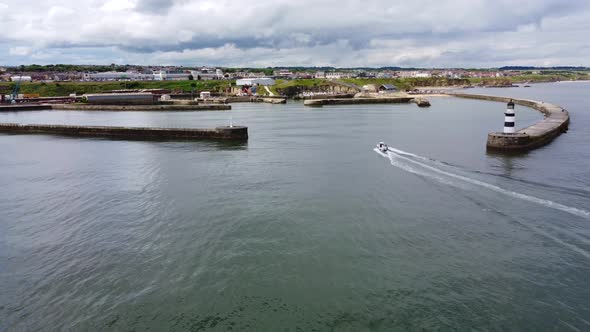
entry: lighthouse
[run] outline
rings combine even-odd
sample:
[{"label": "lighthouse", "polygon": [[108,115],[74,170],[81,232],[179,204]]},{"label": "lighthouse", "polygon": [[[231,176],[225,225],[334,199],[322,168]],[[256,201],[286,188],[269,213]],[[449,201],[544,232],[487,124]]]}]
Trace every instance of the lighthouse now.
[{"label": "lighthouse", "polygon": [[511,134],[515,133],[515,114],[514,110],[515,106],[514,102],[511,99],[507,105],[507,109],[505,113],[504,133],[507,134]]}]

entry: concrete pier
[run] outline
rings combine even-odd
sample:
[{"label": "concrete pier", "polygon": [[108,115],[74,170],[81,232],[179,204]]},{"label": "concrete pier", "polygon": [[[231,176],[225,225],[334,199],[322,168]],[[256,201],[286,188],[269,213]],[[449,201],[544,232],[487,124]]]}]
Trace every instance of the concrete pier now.
[{"label": "concrete pier", "polygon": [[548,103],[532,100],[469,94],[453,93],[449,93],[449,95],[461,98],[484,100],[501,102],[506,103],[511,100],[516,104],[523,106],[532,108],[544,114],[546,118],[528,127],[524,128],[513,133],[508,133],[496,132],[488,134],[487,148],[491,150],[506,151],[525,151],[540,147],[550,142],[562,133],[567,131],[570,119],[569,114],[566,110],[559,106]]},{"label": "concrete pier", "polygon": [[0,105],[0,112],[10,112],[31,111],[46,110],[50,110],[52,109],[52,105],[46,104],[15,104],[11,105]]},{"label": "concrete pier", "polygon": [[88,126],[60,125],[30,124],[0,123],[0,133],[17,134],[47,134],[64,136],[87,137],[99,137],[121,139],[144,140],[201,140],[205,139],[220,140],[248,140],[248,128],[240,126],[226,127],[218,127],[211,129],[175,128],[141,127]]},{"label": "concrete pier", "polygon": [[410,103],[415,98],[411,97],[393,97],[389,98],[345,98],[323,99],[310,99],[304,101],[304,105],[307,106],[317,107],[325,105],[345,105],[368,104],[382,104],[393,103],[397,104],[404,103]]},{"label": "concrete pier", "polygon": [[231,105],[221,104],[210,104],[188,105],[169,104],[157,105],[99,105],[77,104],[55,104],[50,106],[55,110],[69,110],[92,111],[216,111],[231,110]]},{"label": "concrete pier", "polygon": [[24,111],[51,110],[64,110],[87,111],[216,111],[231,110],[231,105],[221,104],[199,104],[187,105],[171,103],[169,104],[141,105],[100,105],[78,104],[20,104],[0,106],[0,112],[5,111],[15,112]]},{"label": "concrete pier", "polygon": [[282,104],[286,104],[287,100],[286,98],[282,97],[276,97],[270,96],[266,97],[254,96],[236,96],[232,97],[228,97],[226,100],[227,103],[237,103],[246,102],[259,103]]}]

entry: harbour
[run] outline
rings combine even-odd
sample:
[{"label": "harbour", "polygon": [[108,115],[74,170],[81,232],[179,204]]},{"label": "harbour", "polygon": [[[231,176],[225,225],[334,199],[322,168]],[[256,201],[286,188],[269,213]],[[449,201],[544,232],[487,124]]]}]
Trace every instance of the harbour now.
[{"label": "harbour", "polygon": [[[568,133],[539,148],[518,154],[497,154],[485,150],[488,132],[502,132],[507,102],[447,97],[428,97],[432,107],[423,109],[411,104],[335,105],[317,109],[290,100],[285,104],[235,103],[230,111],[170,112],[114,112],[42,110],[0,113],[1,123],[83,126],[168,127],[214,128],[230,121],[249,126],[249,140],[144,141],[46,135],[1,135],[2,167],[0,266],[11,273],[0,273],[3,294],[0,299],[1,330],[186,330],[190,329],[279,330],[285,328],[312,330],[412,329],[510,328],[543,330],[548,326],[565,329],[565,323],[583,330],[588,313],[585,304],[590,294],[587,285],[589,261],[587,215],[590,198],[588,139],[584,129],[590,122],[586,106],[588,83],[565,84],[537,84],[525,89],[471,89],[469,93],[548,102],[566,109],[572,118]],[[516,131],[545,119],[539,111],[516,104]],[[372,151],[379,140],[396,150],[386,158]]]}]

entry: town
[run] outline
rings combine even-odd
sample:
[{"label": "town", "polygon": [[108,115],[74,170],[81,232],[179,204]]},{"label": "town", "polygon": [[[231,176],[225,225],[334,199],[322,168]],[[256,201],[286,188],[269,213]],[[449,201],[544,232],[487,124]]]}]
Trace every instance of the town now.
[{"label": "town", "polygon": [[539,68],[531,67],[506,67],[495,69],[441,69],[365,68],[359,69],[355,68],[349,69],[325,68],[316,69],[308,68],[248,68],[244,69],[211,67],[146,66],[118,65],[113,64],[109,66],[89,66],[57,65],[41,66],[37,65],[10,67],[0,67],[0,81],[44,82],[69,81],[163,81],[186,80],[232,80],[246,78],[254,78],[271,77],[277,79],[331,79],[373,78],[382,79],[405,78],[447,78],[452,79],[475,78],[481,79],[492,78],[515,77],[523,75],[537,75],[588,71],[588,68],[582,67]]}]

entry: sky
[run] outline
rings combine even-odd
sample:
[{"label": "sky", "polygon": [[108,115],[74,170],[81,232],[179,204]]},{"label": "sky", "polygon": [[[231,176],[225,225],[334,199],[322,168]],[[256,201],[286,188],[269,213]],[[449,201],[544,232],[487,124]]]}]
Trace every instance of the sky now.
[{"label": "sky", "polygon": [[590,0],[277,0],[236,1],[226,0],[0,0],[0,65],[41,64],[63,63],[72,64],[117,64],[245,67],[296,66],[377,67],[381,66],[490,68],[511,65],[560,66],[590,66]]}]

